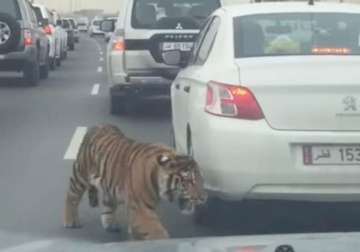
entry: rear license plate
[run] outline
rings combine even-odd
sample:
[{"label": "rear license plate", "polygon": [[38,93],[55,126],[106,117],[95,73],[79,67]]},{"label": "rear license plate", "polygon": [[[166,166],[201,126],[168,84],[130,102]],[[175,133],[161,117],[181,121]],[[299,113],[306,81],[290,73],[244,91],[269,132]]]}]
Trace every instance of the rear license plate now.
[{"label": "rear license plate", "polygon": [[163,42],[162,49],[164,51],[179,50],[182,51],[191,51],[194,43],[192,42],[165,42],[164,44]]},{"label": "rear license plate", "polygon": [[360,165],[360,145],[307,145],[303,147],[303,160],[305,165]]}]

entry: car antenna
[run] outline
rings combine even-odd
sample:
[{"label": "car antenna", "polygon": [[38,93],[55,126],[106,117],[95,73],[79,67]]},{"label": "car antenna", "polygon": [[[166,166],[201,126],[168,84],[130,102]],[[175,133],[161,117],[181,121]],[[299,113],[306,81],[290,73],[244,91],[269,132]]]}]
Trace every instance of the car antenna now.
[{"label": "car antenna", "polygon": [[309,0],[308,3],[310,5],[314,5],[314,0]]}]

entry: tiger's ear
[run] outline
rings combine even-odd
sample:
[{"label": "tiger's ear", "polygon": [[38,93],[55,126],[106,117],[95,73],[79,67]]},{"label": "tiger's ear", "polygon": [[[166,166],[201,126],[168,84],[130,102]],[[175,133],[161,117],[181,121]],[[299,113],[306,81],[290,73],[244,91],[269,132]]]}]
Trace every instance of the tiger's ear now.
[{"label": "tiger's ear", "polygon": [[159,165],[163,166],[167,164],[171,160],[169,156],[165,154],[162,154],[157,157],[157,162],[158,160]]}]

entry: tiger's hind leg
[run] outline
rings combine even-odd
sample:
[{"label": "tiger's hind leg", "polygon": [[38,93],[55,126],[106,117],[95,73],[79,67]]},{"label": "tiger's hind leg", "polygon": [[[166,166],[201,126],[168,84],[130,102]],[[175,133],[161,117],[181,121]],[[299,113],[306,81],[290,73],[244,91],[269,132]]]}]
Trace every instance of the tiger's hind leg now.
[{"label": "tiger's hind leg", "polygon": [[102,202],[102,206],[101,221],[103,228],[108,232],[120,232],[120,226],[116,215],[117,205],[116,200],[112,200],[111,198],[106,195],[104,195]]},{"label": "tiger's hind leg", "polygon": [[78,210],[81,199],[83,195],[87,188],[86,183],[79,173],[79,166],[78,162],[74,162],[73,170],[73,174],[70,180],[65,202],[64,219],[64,227],[69,228],[80,228],[81,226],[79,218]]}]

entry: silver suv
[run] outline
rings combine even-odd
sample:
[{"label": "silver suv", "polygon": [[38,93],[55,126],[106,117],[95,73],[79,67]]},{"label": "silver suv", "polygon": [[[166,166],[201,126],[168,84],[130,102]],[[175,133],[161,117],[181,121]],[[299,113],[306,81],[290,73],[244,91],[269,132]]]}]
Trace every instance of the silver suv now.
[{"label": "silver suv", "polygon": [[23,73],[26,84],[34,86],[34,85],[38,84],[40,78],[47,78],[49,71],[49,41],[47,38],[45,33],[40,28],[34,12],[31,6],[27,0],[0,0],[0,71],[22,71]]},{"label": "silver suv", "polygon": [[[185,59],[192,49],[195,40],[202,26],[208,17],[213,11],[222,6],[222,0],[125,0],[121,1],[120,12],[114,34],[111,39],[107,49],[107,61],[108,77],[109,81],[112,85],[111,92],[111,112],[114,114],[125,112],[127,107],[138,98],[143,98],[147,96],[169,95],[171,81],[165,76],[170,72],[177,73],[178,69],[164,64],[162,58],[162,53],[165,51],[179,49],[182,51]],[[103,32],[108,32],[107,30],[110,26],[104,20],[101,26]]]}]

